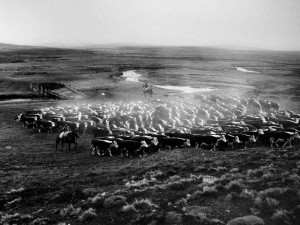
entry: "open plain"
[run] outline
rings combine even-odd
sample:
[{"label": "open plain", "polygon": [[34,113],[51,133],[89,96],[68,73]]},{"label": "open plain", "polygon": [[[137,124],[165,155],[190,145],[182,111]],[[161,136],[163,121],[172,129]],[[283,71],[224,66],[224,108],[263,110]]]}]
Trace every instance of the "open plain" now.
[{"label": "open plain", "polygon": [[[133,101],[150,102],[167,102],[174,101],[192,104],[200,104],[194,100],[195,94],[267,99],[279,103],[282,110],[290,110],[299,114],[300,78],[299,52],[284,52],[238,51],[208,48],[150,47],[88,47],[84,49],[63,49],[11,46],[2,45],[0,52],[0,138],[0,224],[17,224],[224,224],[237,217],[253,215],[263,219],[265,224],[300,224],[300,218],[300,150],[299,146],[279,148],[257,147],[227,151],[209,151],[198,148],[163,150],[142,158],[135,157],[131,158],[116,156],[108,157],[92,156],[90,146],[92,138],[88,135],[81,135],[78,140],[78,151],[55,150],[55,140],[58,133],[39,133],[37,129],[24,129],[22,124],[14,121],[14,116],[28,110],[52,107],[85,104],[103,104],[120,101],[127,103]],[[82,99],[59,100],[42,97],[28,89],[31,82],[41,83],[54,82],[70,86],[89,97]],[[133,71],[141,76],[138,81],[146,81],[152,86],[154,93],[152,98],[144,96],[141,90],[142,83],[128,81],[122,76],[125,71]],[[189,87],[198,89],[199,93],[187,93],[174,89],[158,88],[158,86]]]}]

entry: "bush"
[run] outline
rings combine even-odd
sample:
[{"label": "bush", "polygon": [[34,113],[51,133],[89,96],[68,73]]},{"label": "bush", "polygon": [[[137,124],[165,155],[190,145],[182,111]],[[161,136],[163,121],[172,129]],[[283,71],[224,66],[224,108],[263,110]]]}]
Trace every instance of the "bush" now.
[{"label": "bush", "polygon": [[275,176],[274,175],[273,173],[269,172],[267,172],[267,173],[263,175],[260,179],[260,180],[264,182],[267,181],[273,180]]},{"label": "bush", "polygon": [[275,210],[277,211],[273,214],[271,218],[275,224],[285,224],[285,221],[286,223],[289,219],[289,214],[287,210],[283,209],[278,209],[280,210]]},{"label": "bush", "polygon": [[141,210],[146,209],[157,208],[159,207],[155,204],[150,201],[152,200],[146,199],[136,199],[134,203],[133,202],[133,206],[137,209]]},{"label": "bush", "polygon": [[256,197],[254,201],[255,205],[260,208],[261,208],[263,204],[263,200],[259,197]]},{"label": "bush", "polygon": [[166,188],[168,188],[172,190],[185,190],[186,188],[185,183],[187,183],[183,180],[178,180],[180,181],[171,182],[166,185]]},{"label": "bush", "polygon": [[90,220],[96,218],[97,218],[97,214],[95,213],[95,209],[91,208],[89,208],[89,209],[83,212],[83,213],[79,218],[79,220],[83,222],[83,221]]},{"label": "bush", "polygon": [[262,198],[271,197],[280,197],[285,193],[287,189],[285,188],[275,187],[273,188],[269,188],[259,192],[258,195],[258,196]]},{"label": "bush", "polygon": [[134,205],[130,204],[127,204],[123,206],[121,211],[126,212],[136,212],[137,211]]},{"label": "bush", "polygon": [[216,186],[210,186],[212,187],[205,186],[203,189],[203,196],[213,196],[217,195],[218,189],[217,191]]},{"label": "bush", "polygon": [[60,211],[59,215],[64,218],[66,217],[70,217],[68,216],[72,217],[76,216],[81,212],[81,208],[80,207],[78,208],[74,208],[72,204],[69,205],[69,206],[65,208]]},{"label": "bush", "polygon": [[241,180],[233,180],[235,181],[230,181],[226,187],[228,190],[232,190],[241,191],[244,187],[244,186],[241,182]]},{"label": "bush", "polygon": [[273,198],[271,198],[267,197],[266,200],[266,201],[268,205],[269,206],[273,208],[279,205],[279,201]]},{"label": "bush", "polygon": [[215,187],[217,191],[222,191],[226,189],[227,188],[223,185],[219,183],[215,186]]},{"label": "bush", "polygon": [[244,189],[240,194],[241,199],[242,198],[249,199],[253,201],[254,201],[256,193],[254,190],[252,190]]},{"label": "bush", "polygon": [[229,172],[232,173],[236,173],[240,170],[237,168],[232,168],[232,170],[231,168]]}]

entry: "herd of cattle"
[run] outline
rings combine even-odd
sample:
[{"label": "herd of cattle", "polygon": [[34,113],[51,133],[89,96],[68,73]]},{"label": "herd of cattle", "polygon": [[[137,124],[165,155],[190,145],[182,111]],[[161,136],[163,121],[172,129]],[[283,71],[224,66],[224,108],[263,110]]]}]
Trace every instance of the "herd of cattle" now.
[{"label": "herd of cattle", "polygon": [[14,118],[23,123],[24,127],[37,129],[41,132],[58,132],[56,148],[60,141],[70,144],[74,142],[77,147],[77,138],[81,135],[91,135],[92,154],[107,155],[112,155],[116,154],[132,156],[136,155],[140,156],[163,149],[191,147],[222,151],[256,146],[285,147],[300,141],[299,133],[300,127],[299,121],[300,115],[286,110],[280,111],[279,104],[266,100],[248,98],[250,99],[235,97],[209,96],[195,95],[195,103],[177,102],[165,102],[158,100],[143,102],[139,101],[131,102],[107,102],[102,104],[58,107],[50,107],[24,112]]}]

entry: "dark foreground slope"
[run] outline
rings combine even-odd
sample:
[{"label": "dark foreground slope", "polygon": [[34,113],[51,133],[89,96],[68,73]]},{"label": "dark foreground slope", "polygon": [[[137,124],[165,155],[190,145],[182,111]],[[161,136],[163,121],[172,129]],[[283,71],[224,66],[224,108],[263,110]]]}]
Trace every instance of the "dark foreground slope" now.
[{"label": "dark foreground slope", "polygon": [[[246,215],[256,215],[262,218],[266,224],[299,224],[300,187],[300,151],[299,147],[272,150],[268,148],[262,148],[225,152],[213,152],[197,149],[185,149],[167,150],[142,158],[96,157],[91,155],[90,146],[91,137],[81,136],[79,140],[79,152],[72,152],[68,154],[66,150],[56,150],[54,146],[56,134],[39,133],[35,130],[29,130],[22,128],[21,124],[13,121],[13,115],[23,110],[36,107],[38,103],[14,104],[1,105],[0,162],[0,190],[0,209],[1,223],[5,222],[21,224],[92,224],[159,224],[223,224],[233,218]],[[53,102],[39,104],[50,106]]]}]

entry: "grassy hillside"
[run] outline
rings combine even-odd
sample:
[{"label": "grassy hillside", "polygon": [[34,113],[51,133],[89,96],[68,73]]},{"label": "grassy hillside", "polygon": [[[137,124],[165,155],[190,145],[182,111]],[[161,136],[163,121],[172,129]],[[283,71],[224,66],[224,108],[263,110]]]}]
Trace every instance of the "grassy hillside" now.
[{"label": "grassy hillside", "polygon": [[[224,224],[232,218],[247,215],[256,215],[264,220],[266,224],[299,224],[300,186],[300,151],[299,147],[280,149],[258,148],[225,152],[212,152],[199,149],[185,149],[165,150],[144,158],[96,157],[91,155],[90,145],[91,137],[82,135],[79,140],[79,152],[69,152],[60,148],[56,150],[54,146],[56,134],[39,133],[35,130],[24,129],[21,124],[12,120],[14,114],[26,109],[37,107],[37,102],[17,105],[3,105],[1,115],[0,147],[1,181],[0,209],[1,223],[5,221],[20,224],[32,222],[39,224],[43,222],[50,224],[192,224]],[[42,103],[50,106],[54,102]]]}]

